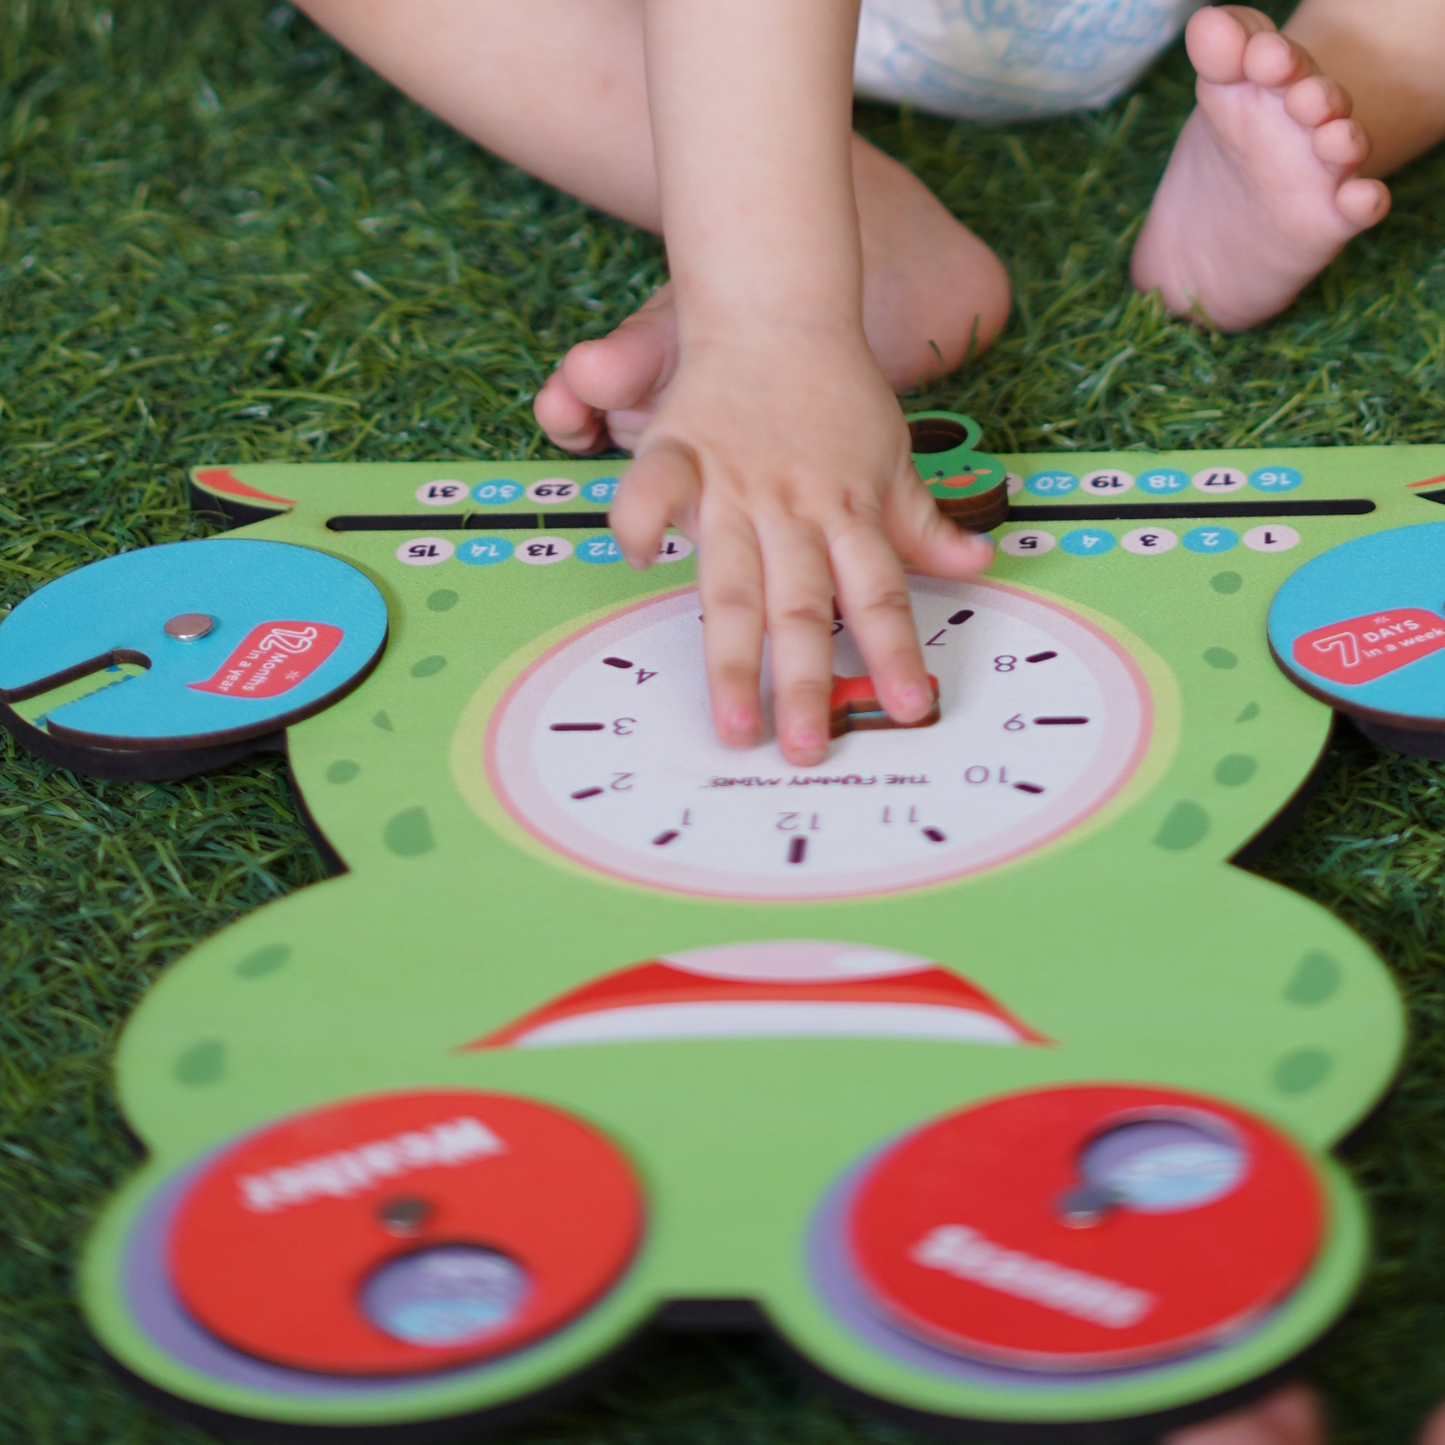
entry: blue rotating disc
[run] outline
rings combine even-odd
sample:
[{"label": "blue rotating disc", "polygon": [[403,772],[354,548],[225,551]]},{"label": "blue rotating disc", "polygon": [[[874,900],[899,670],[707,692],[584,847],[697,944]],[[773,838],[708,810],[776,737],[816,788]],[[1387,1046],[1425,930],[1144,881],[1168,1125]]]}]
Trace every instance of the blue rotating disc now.
[{"label": "blue rotating disc", "polygon": [[388,638],[386,605],[376,586],[352,565],[319,551],[282,542],[218,538],[154,546],[99,561],[44,586],[15,608],[0,628],[0,693],[8,723],[28,721],[15,709],[26,701],[54,694],[50,709],[27,724],[69,747],[109,754],[187,752],[235,745],[279,730],[337,701],[362,681],[378,660]]},{"label": "blue rotating disc", "polygon": [[1378,532],[1340,544],[1300,567],[1281,585],[1271,605],[1267,623],[1270,648],[1280,666],[1301,688],[1351,716],[1368,736],[1403,751],[1435,757],[1445,756],[1445,521]]}]

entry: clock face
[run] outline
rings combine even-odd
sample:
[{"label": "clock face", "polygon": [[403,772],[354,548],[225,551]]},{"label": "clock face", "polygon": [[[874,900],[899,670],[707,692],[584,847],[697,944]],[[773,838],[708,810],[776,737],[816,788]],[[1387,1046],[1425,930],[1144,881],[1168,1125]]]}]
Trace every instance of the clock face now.
[{"label": "clock face", "polygon": [[[1104,805],[1136,770],[1148,743],[1153,712],[1144,678],[1123,647],[1076,613],[997,582],[954,583],[910,577],[914,613],[928,668],[940,685],[940,718],[931,727],[885,728],[857,706],[824,765],[800,769],[784,762],[773,739],[745,752],[723,747],[713,734],[708,706],[698,593],[690,588],[631,606],[576,633],[537,660],[513,683],[493,715],[485,744],[490,787],[520,825],[566,857],[614,877],[688,894],[754,899],[813,899],[867,895],[935,884],[1023,855],[1076,826]],[[836,623],[834,671],[841,680],[867,675],[847,626]]]}]

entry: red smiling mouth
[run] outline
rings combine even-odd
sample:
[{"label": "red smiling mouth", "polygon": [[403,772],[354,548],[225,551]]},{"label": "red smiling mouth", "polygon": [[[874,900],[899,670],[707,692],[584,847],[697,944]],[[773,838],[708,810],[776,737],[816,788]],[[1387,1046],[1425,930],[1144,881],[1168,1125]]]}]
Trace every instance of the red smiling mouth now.
[{"label": "red smiling mouth", "polygon": [[1014,1017],[976,986],[924,959],[856,945],[810,941],[779,941],[694,950],[627,968],[565,993],[499,1029],[461,1047],[466,1050],[697,1038],[816,1037],[900,1038],[1007,1045],[1038,1045],[1050,1042]]}]

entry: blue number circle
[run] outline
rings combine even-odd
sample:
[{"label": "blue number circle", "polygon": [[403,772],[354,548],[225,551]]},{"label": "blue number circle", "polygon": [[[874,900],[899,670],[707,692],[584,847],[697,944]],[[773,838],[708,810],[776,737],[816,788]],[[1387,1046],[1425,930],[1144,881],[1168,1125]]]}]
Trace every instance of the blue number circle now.
[{"label": "blue number circle", "polygon": [[601,504],[608,504],[613,500],[621,480],[616,477],[603,477],[587,483],[582,487],[582,494],[588,500]]},{"label": "blue number circle", "polygon": [[1230,528],[1218,526],[1204,526],[1191,529],[1182,536],[1181,541],[1186,548],[1197,553],[1212,554],[1225,552],[1236,546],[1239,540],[1238,534]]},{"label": "blue number circle", "polygon": [[524,489],[520,483],[507,479],[493,479],[477,483],[471,490],[472,499],[479,504],[485,506],[498,506],[512,502],[522,495]]},{"label": "blue number circle", "polygon": [[1280,492],[1289,491],[1301,486],[1304,480],[1302,473],[1294,468],[1286,466],[1270,466],[1257,469],[1249,474],[1248,480],[1250,485],[1259,490],[1269,492]]},{"label": "blue number circle", "polygon": [[621,561],[623,554],[615,539],[609,534],[599,534],[585,539],[577,544],[574,555],[581,561],[594,564],[607,564]]},{"label": "blue number circle", "polygon": [[1060,545],[1065,551],[1077,556],[1093,556],[1102,555],[1112,550],[1115,545],[1115,538],[1110,532],[1094,528],[1084,528],[1069,532],[1060,539]]},{"label": "blue number circle", "polygon": [[485,535],[469,539],[457,546],[455,556],[457,560],[469,565],[478,566],[490,565],[507,560],[513,555],[514,546],[507,538]]},{"label": "blue number circle", "polygon": [[1078,478],[1073,474],[1066,471],[1041,471],[1031,474],[1025,481],[1025,488],[1031,493],[1038,495],[1060,495],[1073,491],[1078,485]]},{"label": "blue number circle", "polygon": [[1138,475],[1136,485],[1142,492],[1159,495],[1176,493],[1190,487],[1190,476],[1177,468],[1155,468]]}]

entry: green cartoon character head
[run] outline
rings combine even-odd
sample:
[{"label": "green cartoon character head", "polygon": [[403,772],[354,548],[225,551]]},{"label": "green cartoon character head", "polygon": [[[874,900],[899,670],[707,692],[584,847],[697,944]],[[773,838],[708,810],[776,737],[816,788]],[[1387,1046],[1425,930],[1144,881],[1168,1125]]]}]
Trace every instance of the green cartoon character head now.
[{"label": "green cartoon character head", "polygon": [[[121,1101],[150,1158],[103,1215],[83,1260],[83,1304],[102,1346],[136,1377],[214,1417],[355,1431],[512,1410],[583,1376],[649,1323],[763,1323],[849,1397],[946,1430],[1145,1428],[1264,1378],[1317,1339],[1347,1305],[1367,1254],[1360,1197],[1328,1153],[1384,1091],[1401,1050],[1400,1006],[1381,963],[1319,907],[1231,865],[1290,804],[1320,757],[1332,712],[1276,666],[1334,633],[1338,578],[1265,630],[1280,585],[1351,539],[1428,532],[1430,507],[1408,485],[1445,470],[1442,449],[988,458],[967,418],[914,417],[915,459],[929,484],[999,510],[997,567],[969,584],[912,578],[914,612],[939,704],[927,727],[886,727],[846,624],[835,635],[835,747],[818,768],[787,767],[772,744],[725,750],[709,730],[691,544],[671,535],[647,574],[626,567],[605,523],[618,478],[609,463],[246,465],[197,473],[197,499],[241,531],[106,560],[38,591],[0,626],[0,691],[7,725],[36,750],[110,776],[177,776],[283,740],[310,819],[335,855],[339,876],[254,912],[173,965],[135,1013],[117,1060]],[[1404,627],[1429,600],[1369,594],[1354,612]],[[1432,665],[1429,641],[1370,663],[1373,676]]]}]

